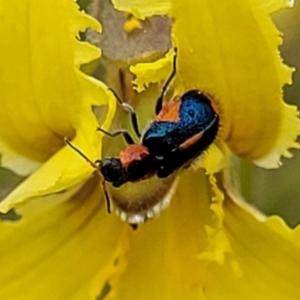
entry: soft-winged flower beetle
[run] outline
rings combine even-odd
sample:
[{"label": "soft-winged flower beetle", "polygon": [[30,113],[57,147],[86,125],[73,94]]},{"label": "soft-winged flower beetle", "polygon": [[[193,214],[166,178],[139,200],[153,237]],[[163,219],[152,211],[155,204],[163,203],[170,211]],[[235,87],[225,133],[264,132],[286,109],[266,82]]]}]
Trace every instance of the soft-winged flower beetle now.
[{"label": "soft-winged flower beetle", "polygon": [[[98,130],[111,137],[123,135],[128,145],[122,149],[118,157],[110,157],[93,162],[88,158],[67,139],[64,141],[83,157],[95,168],[100,172],[103,177],[103,188],[107,204],[108,212],[110,212],[110,199],[106,189],[105,182],[110,182],[113,186],[117,188],[128,182],[135,182],[148,179],[153,176],[160,178],[165,178],[169,176],[179,169],[187,167],[205,150],[212,144],[217,135],[219,127],[219,116],[212,100],[198,90],[190,90],[179,96],[176,96],[171,100],[163,105],[163,101],[169,86],[176,73],[176,64],[177,50],[176,47],[173,62],[173,69],[171,74],[164,85],[157,100],[155,110],[156,116],[154,120],[148,124],[141,135],[139,129],[136,112],[130,105],[122,101],[114,91],[110,89],[119,103],[131,114],[131,122],[135,133],[139,139],[139,143],[135,143],[130,134],[125,130],[119,130],[113,133],[108,132],[100,128]],[[132,227],[136,228],[138,224],[142,223],[153,216],[158,215],[163,208],[167,205],[166,201],[162,203],[142,203],[135,212],[130,208],[119,203],[114,203],[115,209],[124,221],[125,219]]]}]

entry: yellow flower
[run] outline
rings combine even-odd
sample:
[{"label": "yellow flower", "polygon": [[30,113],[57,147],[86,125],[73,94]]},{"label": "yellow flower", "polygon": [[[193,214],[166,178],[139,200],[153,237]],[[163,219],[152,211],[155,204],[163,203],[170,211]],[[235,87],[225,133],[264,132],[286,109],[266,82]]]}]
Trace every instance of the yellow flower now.
[{"label": "yellow flower", "polygon": [[[0,286],[2,299],[79,299],[104,299],[105,294],[112,299],[285,299],[293,300],[299,298],[300,256],[299,229],[291,230],[277,217],[265,218],[252,210],[236,196],[229,185],[228,170],[228,159],[230,151],[263,167],[278,167],[281,155],[289,157],[288,148],[297,146],[294,141],[299,133],[299,122],[296,108],[282,103],[282,85],[290,82],[291,69],[282,64],[277,52],[281,40],[269,17],[270,13],[284,5],[286,1],[248,1],[229,0],[221,2],[185,0],[163,1],[157,7],[144,1],[125,1],[129,8],[121,7],[137,17],[143,17],[168,12],[174,20],[172,35],[178,50],[178,68],[174,85],[177,94],[193,88],[199,88],[214,98],[220,112],[221,126],[216,143],[210,147],[196,166],[178,173],[178,184],[173,193],[170,207],[157,219],[148,222],[135,232],[117,217],[106,213],[103,193],[93,169],[78,155],[63,143],[64,136],[74,137],[73,143],[93,160],[101,158],[102,135],[94,129],[98,126],[108,129],[115,113],[116,101],[105,85],[79,71],[79,66],[98,57],[99,51],[87,43],[79,41],[78,32],[90,27],[100,30],[98,22],[79,11],[71,0],[41,2],[30,0],[18,1],[1,1],[1,73],[0,148],[2,155],[2,164],[22,174],[31,175],[0,203],[0,210],[4,213],[14,208],[22,217],[18,222],[2,221],[0,225],[0,255],[1,259]],[[159,82],[167,76],[172,58],[171,53],[158,62],[137,65],[130,69],[137,75],[136,84],[139,90],[151,82]],[[107,112],[103,122],[99,125],[93,112],[93,106]],[[127,184],[135,190],[135,184]]]}]

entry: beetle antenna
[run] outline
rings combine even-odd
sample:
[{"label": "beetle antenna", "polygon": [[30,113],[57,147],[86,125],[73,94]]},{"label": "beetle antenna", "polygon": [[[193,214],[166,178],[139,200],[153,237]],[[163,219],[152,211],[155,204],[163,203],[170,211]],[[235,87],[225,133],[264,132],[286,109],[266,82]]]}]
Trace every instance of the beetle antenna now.
[{"label": "beetle antenna", "polygon": [[[99,171],[99,166],[101,166],[102,162],[102,160],[97,160],[94,162],[90,160],[87,156],[76,147],[65,137],[64,139],[65,143],[69,146],[87,161],[93,168],[97,169],[100,176],[102,177],[102,176]],[[111,211],[111,202],[106,188],[105,179],[103,179],[102,184],[102,186],[106,202],[107,206],[107,211],[110,215]]]},{"label": "beetle antenna", "polygon": [[[99,169],[96,163],[91,160],[81,151],[71,143],[68,139],[68,138],[65,137],[64,140],[65,143],[75,151],[87,161],[93,168],[98,169]],[[101,161],[99,160],[97,160],[97,163],[101,164]]]}]

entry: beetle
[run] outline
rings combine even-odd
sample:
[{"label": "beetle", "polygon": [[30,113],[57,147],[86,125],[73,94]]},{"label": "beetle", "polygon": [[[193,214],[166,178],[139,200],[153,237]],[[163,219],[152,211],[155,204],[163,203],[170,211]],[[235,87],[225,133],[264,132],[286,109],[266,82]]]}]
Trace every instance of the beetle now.
[{"label": "beetle", "polygon": [[128,182],[134,182],[147,179],[155,175],[156,171],[156,167],[153,163],[153,158],[150,154],[147,148],[142,145],[136,144],[130,144],[121,150],[119,157],[109,157],[102,160],[97,160],[94,162],[87,157],[83,152],[76,147],[66,138],[63,141],[85,159],[92,167],[96,169],[100,172],[104,179],[102,183],[105,196],[107,204],[107,209],[108,213],[111,213],[110,204],[110,199],[108,194],[106,188],[105,182],[110,182],[113,186],[117,188],[124,184]]},{"label": "beetle", "polygon": [[[89,159],[66,138],[65,142],[82,156],[95,168],[100,172],[103,177],[103,187],[107,203],[108,211],[110,213],[110,199],[106,190],[105,182],[110,182],[113,186],[117,188],[129,182],[135,182],[145,180],[156,175],[159,178],[167,178],[178,169],[188,167],[193,161],[197,157],[211,145],[215,139],[217,135],[219,127],[219,115],[213,101],[207,96],[195,89],[187,91],[182,95],[178,95],[168,102],[164,104],[163,103],[167,90],[176,73],[176,65],[177,51],[176,47],[173,62],[173,69],[171,74],[164,85],[157,100],[155,109],[156,117],[144,130],[142,134],[140,134],[136,112],[131,106],[120,99],[114,90],[110,89],[121,106],[130,113],[132,126],[136,135],[139,139],[139,143],[135,141],[127,131],[122,129],[112,133],[99,128],[97,130],[113,138],[122,134],[128,145],[120,151],[119,157],[110,157],[93,162]],[[159,203],[142,203],[135,212],[131,211],[128,205],[122,205],[122,203],[113,203],[118,207],[114,208],[120,213],[122,219],[124,219],[136,229],[138,223],[142,223],[152,216],[154,211],[159,211],[167,205],[161,205],[157,209]]]},{"label": "beetle", "polygon": [[209,98],[197,90],[189,90],[181,96],[177,96],[168,103],[164,105],[156,117],[154,121],[150,123],[144,132],[141,140],[141,144],[146,147],[153,156],[157,164],[156,174],[160,179],[168,176],[178,169],[184,167],[188,167],[190,163],[212,144],[217,135],[219,127],[219,117]]}]

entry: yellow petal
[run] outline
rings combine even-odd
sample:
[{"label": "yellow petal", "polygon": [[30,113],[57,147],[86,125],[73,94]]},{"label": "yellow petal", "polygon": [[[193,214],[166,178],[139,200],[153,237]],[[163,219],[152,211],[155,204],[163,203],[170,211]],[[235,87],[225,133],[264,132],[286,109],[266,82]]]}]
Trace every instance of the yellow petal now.
[{"label": "yellow petal", "polygon": [[[97,123],[91,111],[91,105],[107,104],[107,97],[103,92],[104,86],[99,85],[91,91],[86,90],[91,86],[91,81],[78,70],[79,65],[91,61],[99,56],[99,50],[86,43],[80,42],[76,37],[79,31],[91,27],[99,30],[101,26],[94,20],[78,10],[77,5],[72,1],[48,1],[44,3],[27,0],[20,3],[16,1],[8,3],[4,1],[1,7],[1,39],[5,41],[1,48],[0,63],[2,67],[2,71],[0,75],[1,85],[0,135],[4,165],[19,170],[18,165],[12,161],[11,156],[17,157],[17,155],[27,158],[29,162],[34,160],[36,166],[38,162],[44,161],[64,145],[63,136],[72,137],[83,121],[89,120],[90,131],[94,131]],[[6,160],[6,154],[9,150],[13,153],[8,155]],[[83,113],[87,113],[84,117],[80,117]]]},{"label": "yellow petal", "polygon": [[[291,82],[291,69],[283,65],[277,50],[281,40],[277,31],[271,21],[269,15],[253,2],[232,0],[220,3],[213,3],[209,1],[202,1],[196,5],[195,1],[185,2],[174,0],[172,16],[176,19],[173,29],[173,34],[175,42],[178,47],[178,67],[177,78],[183,90],[198,88],[213,97],[219,107],[221,115],[221,124],[220,137],[225,140],[233,152],[238,155],[255,161],[266,156],[271,156],[267,162],[259,164],[268,167],[278,166],[279,156],[285,153],[286,148],[295,146],[294,141],[299,133],[299,123],[295,108],[285,105],[282,100],[282,85]],[[199,18],[195,17],[195,5],[201,14]],[[273,150],[276,146],[275,154]]]},{"label": "yellow petal", "polygon": [[[211,215],[209,208],[209,188],[201,176],[197,175],[193,172],[188,172],[182,179],[168,209],[157,219],[149,222],[139,228],[137,232],[133,232],[128,255],[128,268],[120,278],[119,283],[114,290],[116,297],[112,299],[162,299],[166,300],[171,299],[200,299],[202,281],[204,275],[202,270],[204,263],[196,258],[200,250],[203,249],[206,236],[204,225],[208,223]],[[199,187],[202,186],[195,191],[195,187]]]},{"label": "yellow petal", "polygon": [[[0,212],[6,212],[13,208],[22,204],[30,199],[62,191],[88,178],[94,170],[81,156],[68,146],[65,146],[48,160],[36,171],[16,188],[4,199],[0,202]],[[76,137],[72,143],[75,145],[93,161],[99,159],[101,150],[101,142],[103,135],[95,131],[97,124],[95,117],[90,118],[90,106],[88,111],[81,111],[80,121]],[[112,104],[109,109],[106,120],[101,127],[108,128],[114,112],[115,104],[115,99],[111,99]],[[113,98],[111,92],[109,97]],[[92,86],[89,91],[93,91]]]},{"label": "yellow petal", "polygon": [[294,0],[266,0],[268,1],[260,0],[256,0],[257,5],[262,9],[269,13],[272,13],[280,9],[287,7],[292,7],[294,4]]},{"label": "yellow petal", "polygon": [[126,299],[130,296],[130,300],[141,299],[185,299],[226,300],[239,299],[248,300],[257,299],[292,300],[297,299],[300,291],[298,280],[300,273],[300,243],[295,241],[295,235],[283,224],[276,219],[261,221],[252,213],[243,209],[225,192],[224,196],[225,201],[223,205],[224,212],[218,231],[215,225],[216,210],[213,214],[210,202],[220,198],[217,190],[213,191],[204,174],[187,171],[182,179],[169,207],[158,219],[148,223],[132,234],[130,251],[128,253],[128,267],[119,279],[119,283],[113,290],[115,295],[114,299]]},{"label": "yellow petal", "polygon": [[122,257],[127,249],[127,227],[114,216],[107,215],[101,189],[95,178],[79,189],[78,187],[63,193],[36,200],[25,206],[18,212],[27,216],[17,222],[0,222],[1,232],[0,240],[1,246],[1,270],[0,274],[1,298],[9,300],[26,299],[53,299],[57,300],[74,299],[95,299],[100,293],[103,286],[123,269],[121,262]]},{"label": "yellow petal", "polygon": [[282,114],[282,123],[279,129],[278,135],[278,139],[277,139],[275,144],[269,153],[260,158],[253,161],[256,164],[261,167],[274,168],[281,166],[280,157],[281,155],[287,158],[292,157],[292,154],[287,149],[292,147],[299,150],[299,144],[296,142],[292,142],[295,138],[295,136],[299,134],[299,130],[300,124],[298,120],[299,115],[298,110],[295,106],[292,106],[284,104]]},{"label": "yellow petal", "polygon": [[216,140],[205,152],[192,163],[191,167],[195,170],[196,170],[200,167],[205,169],[206,170],[206,174],[212,174],[220,172],[222,170],[228,166],[229,152],[229,151],[225,144],[219,140]]},{"label": "yellow petal", "polygon": [[213,279],[209,285],[205,287],[207,299],[221,300],[234,299],[242,299],[246,300],[255,299],[269,299],[280,300],[285,299],[292,300],[298,298],[300,290],[297,278],[299,278],[300,272],[299,245],[291,231],[283,223],[276,220],[266,221],[259,221],[251,214],[246,212],[229,198],[227,198],[225,204],[225,211],[224,230],[230,242],[233,252],[241,273],[239,277],[230,276],[229,269],[227,265],[210,268],[209,271]]},{"label": "yellow petal", "polygon": [[174,51],[172,50],[166,54],[166,56],[154,62],[148,63],[139,63],[135,65],[130,67],[130,71],[135,75],[135,79],[132,82],[135,88],[139,93],[143,91],[152,83],[159,83],[165,81],[170,75],[172,71],[172,64],[174,55]]},{"label": "yellow petal", "polygon": [[120,10],[125,11],[132,14],[136,17],[140,19],[145,19],[146,17],[150,17],[154,15],[166,14],[170,9],[171,3],[169,0],[156,1],[150,0],[141,1],[137,0],[121,1],[123,0],[112,0],[113,3],[116,9]]},{"label": "yellow petal", "polygon": [[[291,77],[292,69],[283,64],[277,49],[282,42],[278,32],[272,23],[269,14],[282,7],[292,4],[288,1],[255,1],[251,2],[232,0],[220,3],[212,3],[208,1],[195,1],[185,2],[174,0],[171,15],[174,19],[173,36],[175,44],[178,48],[177,90],[181,92],[191,89],[197,88],[210,95],[214,98],[219,108],[221,116],[221,125],[220,136],[229,146],[234,153],[242,157],[252,160],[260,166],[271,168],[278,167],[280,163],[280,155],[289,156],[287,149],[292,147],[297,148],[295,141],[300,132],[299,125],[298,113],[295,107],[284,104],[282,100],[282,86],[287,83],[291,83]],[[201,13],[201,17],[195,17],[195,9]],[[147,13],[150,15],[151,11],[146,2]],[[136,15],[146,13],[141,9]]]},{"label": "yellow petal", "polygon": [[[26,200],[60,191],[76,184],[91,175],[93,169],[76,153],[70,147],[65,147],[58,151],[64,144],[64,136],[71,138],[77,132],[73,143],[93,161],[101,157],[101,143],[103,135],[96,132],[98,122],[92,110],[92,106],[99,106],[107,114],[101,126],[105,129],[109,126],[114,114],[116,101],[105,85],[79,71],[80,64],[90,61],[99,55],[99,51],[95,48],[86,43],[82,43],[75,39],[79,30],[83,30],[88,26],[93,26],[99,29],[99,24],[89,17],[78,11],[77,6],[71,1],[67,1],[64,6],[61,2],[53,1],[48,1],[46,5],[33,4],[27,14],[25,2],[17,9],[18,15],[25,25],[19,25],[20,21],[16,19],[19,29],[24,31],[24,35],[30,32],[31,39],[15,39],[13,34],[5,38],[7,42],[1,51],[5,52],[3,56],[3,67],[7,71],[2,83],[2,93],[3,108],[0,112],[0,136],[3,154],[3,164],[23,174],[32,171],[39,165],[38,161],[44,160],[55,152],[53,156],[6,198],[0,205],[0,211],[5,212]],[[18,56],[14,65],[4,60],[14,59],[14,54],[9,52],[11,48],[23,49],[22,55]],[[8,24],[2,22],[0,26],[6,27],[1,34],[8,33],[16,24],[7,15]],[[31,74],[22,81],[17,81],[16,75],[22,72]],[[19,119],[19,111],[14,110],[17,105],[22,113],[22,123]],[[24,156],[30,159],[31,164],[24,163]],[[2,10],[9,15],[10,4],[6,11],[3,5]],[[15,89],[10,89],[12,80],[14,80]],[[43,39],[39,38],[41,29],[44,33]],[[31,14],[36,17],[31,20]],[[21,68],[19,73],[15,68]],[[62,21],[56,21],[62,17]],[[33,54],[36,60],[32,60]]]}]

